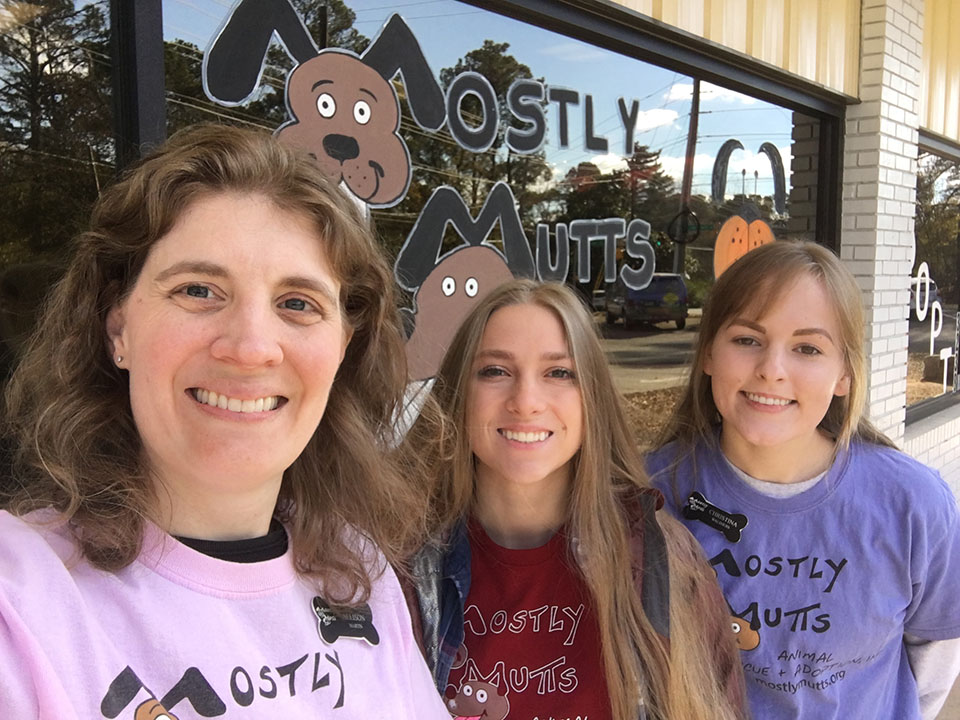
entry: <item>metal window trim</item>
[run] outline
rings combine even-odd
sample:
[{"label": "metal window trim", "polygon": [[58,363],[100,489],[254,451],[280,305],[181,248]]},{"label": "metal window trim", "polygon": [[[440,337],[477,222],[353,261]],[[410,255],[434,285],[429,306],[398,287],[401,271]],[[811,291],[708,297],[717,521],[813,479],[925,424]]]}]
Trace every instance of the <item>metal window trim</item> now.
[{"label": "metal window trim", "polygon": [[113,71],[114,105],[114,125],[117,166],[120,170],[139,158],[144,150],[164,142],[166,135],[166,123],[164,49],[162,21],[162,0],[110,0],[111,51]]},{"label": "metal window trim", "polygon": [[960,393],[949,391],[946,393],[936,397],[927,399],[906,407],[905,410],[905,427],[910,425],[960,403]]},{"label": "metal window trim", "polygon": [[943,136],[921,128],[918,134],[918,146],[921,151],[928,152],[960,163],[960,143]]},{"label": "metal window trim", "polygon": [[843,134],[844,117],[820,117],[818,164],[818,188],[816,214],[815,241],[829,248],[839,255],[840,251],[840,234],[842,211]]}]

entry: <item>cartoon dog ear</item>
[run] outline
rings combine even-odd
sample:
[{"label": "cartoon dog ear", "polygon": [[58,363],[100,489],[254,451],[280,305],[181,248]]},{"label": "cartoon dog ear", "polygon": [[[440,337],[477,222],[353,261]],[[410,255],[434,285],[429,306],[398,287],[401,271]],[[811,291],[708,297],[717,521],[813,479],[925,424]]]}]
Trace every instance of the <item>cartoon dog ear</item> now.
[{"label": "cartoon dog ear", "polygon": [[760,152],[766,154],[770,160],[771,166],[773,172],[774,192],[774,207],[779,214],[783,214],[785,211],[786,194],[785,189],[785,177],[782,159],[776,146],[769,142],[764,142],[760,147]]},{"label": "cartoon dog ear", "polygon": [[446,113],[444,96],[415,36],[402,18],[397,14],[393,14],[384,25],[376,39],[371,42],[362,55],[363,62],[374,69],[389,82],[398,71],[402,74],[411,113],[420,127],[429,130],[438,130],[445,123]]},{"label": "cartoon dog ear", "polygon": [[437,264],[446,224],[451,221],[457,230],[464,225],[472,224],[472,219],[456,190],[448,186],[440,186],[434,190],[417,219],[414,226],[397,255],[394,270],[395,278],[401,287],[412,292],[418,288]]},{"label": "cartoon dog ear", "polygon": [[196,666],[187,669],[179,681],[164,696],[160,701],[165,708],[172,709],[184,699],[188,700],[196,713],[202,717],[218,717],[226,712],[225,704]]},{"label": "cartoon dog ear", "polygon": [[141,690],[145,690],[149,695],[153,696],[153,692],[146,688],[131,667],[126,666],[111,683],[101,702],[101,712],[105,718],[116,719]]},{"label": "cartoon dog ear", "polygon": [[[739,140],[729,139],[723,144],[718,152],[714,165],[712,175],[712,198],[715,203],[722,204],[724,199],[726,180],[729,158],[733,151],[744,147]],[[759,149],[761,153],[766,154],[770,161],[773,175],[774,191],[774,207],[779,214],[784,214],[786,207],[785,174],[781,156],[776,146],[769,142],[764,142]]]},{"label": "cartoon dog ear", "polygon": [[744,147],[740,141],[735,139],[728,139],[721,147],[717,154],[714,164],[712,174],[712,198],[715,203],[722,204],[724,199],[727,171],[730,156],[734,150],[738,149],[742,150]]},{"label": "cartoon dog ear", "polygon": [[275,33],[288,54],[298,65],[317,55],[318,50],[302,19],[288,0],[239,0],[204,55],[202,74],[204,90],[208,97],[221,104],[230,106],[240,104],[248,99],[259,85],[271,39]]},{"label": "cartoon dog ear", "polygon": [[505,665],[503,661],[498,661],[495,666],[492,674],[487,680],[497,688],[498,692],[501,697],[505,696],[509,689],[509,686],[507,680],[507,674],[505,669]]},{"label": "cartoon dog ear", "polygon": [[499,221],[505,258],[512,274],[516,277],[536,277],[536,268],[530,247],[516,211],[516,202],[510,187],[499,180],[488,195],[480,212],[475,221],[458,192],[453,187],[443,186],[437,187],[424,206],[414,226],[397,256],[394,272],[398,284],[406,290],[415,291],[437,264],[447,224],[451,223],[466,245],[480,246]]}]

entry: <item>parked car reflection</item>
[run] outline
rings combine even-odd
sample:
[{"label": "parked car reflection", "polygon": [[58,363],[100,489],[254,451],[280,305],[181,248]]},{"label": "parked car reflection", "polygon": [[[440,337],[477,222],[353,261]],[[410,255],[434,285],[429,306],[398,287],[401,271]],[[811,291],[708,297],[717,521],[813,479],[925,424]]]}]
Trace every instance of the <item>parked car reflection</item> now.
[{"label": "parked car reflection", "polygon": [[682,276],[674,273],[654,273],[649,285],[641,290],[630,289],[621,280],[606,285],[605,302],[606,322],[611,325],[621,318],[626,329],[637,325],[669,321],[674,323],[677,329],[684,329],[688,313],[688,292]]}]

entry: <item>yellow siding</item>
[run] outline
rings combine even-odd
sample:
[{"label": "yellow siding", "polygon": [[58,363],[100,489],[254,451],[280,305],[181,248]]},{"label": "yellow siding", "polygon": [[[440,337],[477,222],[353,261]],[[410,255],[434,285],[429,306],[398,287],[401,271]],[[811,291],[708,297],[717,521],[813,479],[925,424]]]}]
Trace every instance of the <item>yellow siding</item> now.
[{"label": "yellow siding", "polygon": [[960,143],[960,43],[957,38],[960,33],[960,6],[953,0],[925,0],[924,14],[923,67],[921,79],[920,126]]},{"label": "yellow siding", "polygon": [[[723,46],[740,52],[837,91],[853,96],[858,95],[860,20],[860,0],[615,0],[625,7]],[[925,0],[949,5],[952,0]]]},{"label": "yellow siding", "polygon": [[[817,64],[819,48],[818,36],[820,11],[822,3],[799,0],[792,0],[787,4],[788,12],[784,28],[789,48],[784,69],[811,80],[817,80]],[[831,4],[834,8],[837,4]]]},{"label": "yellow siding", "polygon": [[783,19],[787,0],[752,0],[750,11],[748,15],[749,27],[748,45],[745,50],[747,54],[758,58],[762,58],[774,65],[781,66],[784,62],[786,43],[786,36],[783,29]]}]

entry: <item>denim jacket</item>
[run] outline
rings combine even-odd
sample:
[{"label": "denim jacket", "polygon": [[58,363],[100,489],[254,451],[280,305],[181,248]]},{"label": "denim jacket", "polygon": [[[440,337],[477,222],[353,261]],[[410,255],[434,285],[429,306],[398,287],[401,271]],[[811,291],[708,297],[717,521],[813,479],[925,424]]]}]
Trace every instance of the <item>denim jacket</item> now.
[{"label": "denim jacket", "polygon": [[455,656],[464,639],[464,608],[471,581],[471,550],[465,521],[461,521],[453,528],[445,542],[430,543],[420,550],[411,562],[410,573],[414,579],[414,586],[408,593],[408,599],[414,594],[416,602],[411,602],[411,614],[415,636],[421,639],[425,658],[440,692],[444,693]]}]

